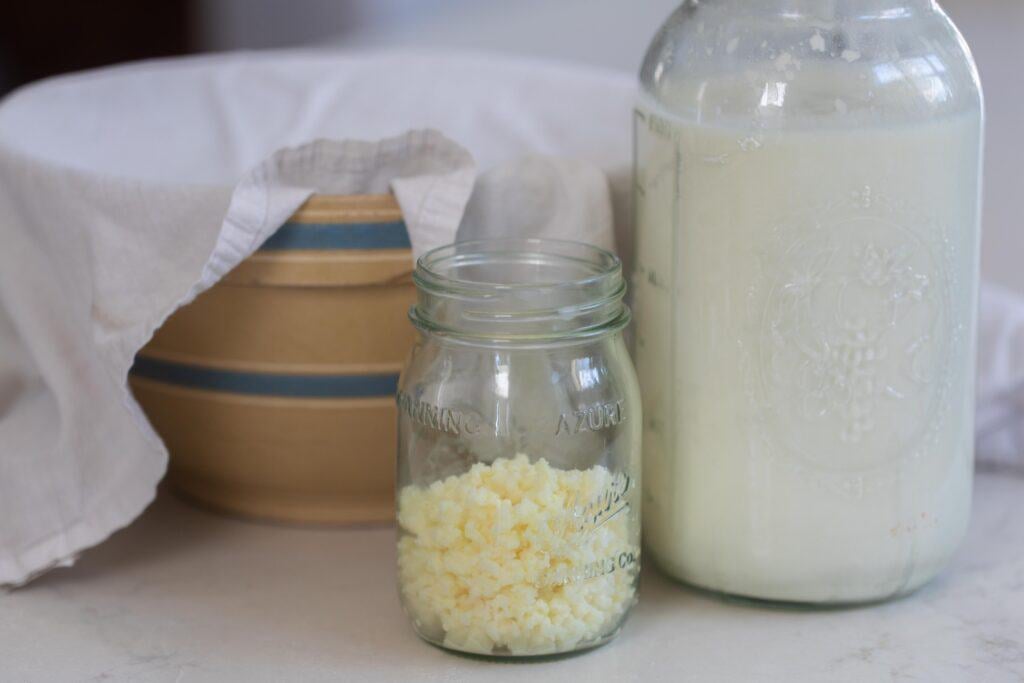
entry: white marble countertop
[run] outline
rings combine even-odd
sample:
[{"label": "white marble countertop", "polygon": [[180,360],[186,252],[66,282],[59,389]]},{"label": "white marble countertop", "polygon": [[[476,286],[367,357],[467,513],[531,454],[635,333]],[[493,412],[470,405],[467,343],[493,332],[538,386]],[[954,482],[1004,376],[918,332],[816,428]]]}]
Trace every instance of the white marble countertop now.
[{"label": "white marble countertop", "polygon": [[598,650],[562,660],[520,664],[493,663],[451,655],[417,640],[401,611],[395,595],[393,529],[314,530],[260,525],[215,516],[165,495],[137,523],[83,557],[75,568],[56,571],[25,588],[0,597],[0,681],[173,681],[513,681],[530,674],[532,683],[611,680],[618,681],[985,681],[1024,681],[1024,477],[983,473],[978,477],[972,531],[951,568],[940,579],[911,597],[885,605],[837,611],[784,611],[727,602],[675,585],[648,568],[643,579],[641,601],[618,640]]}]

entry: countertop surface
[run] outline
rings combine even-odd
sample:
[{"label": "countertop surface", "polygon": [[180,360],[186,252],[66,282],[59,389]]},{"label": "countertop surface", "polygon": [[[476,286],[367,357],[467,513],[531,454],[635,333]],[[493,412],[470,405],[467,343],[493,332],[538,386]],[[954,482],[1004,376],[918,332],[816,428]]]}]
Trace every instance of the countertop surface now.
[{"label": "countertop surface", "polygon": [[619,638],[603,648],[570,658],[532,663],[496,663],[452,655],[417,640],[401,611],[395,589],[393,528],[330,530],[261,525],[213,515],[164,494],[137,523],[86,555],[73,568],[57,570],[22,589],[0,596],[0,681],[194,681],[514,681],[528,674],[532,683],[590,681],[985,681],[1024,681],[1024,474],[979,474],[971,532],[952,565],[938,580],[910,597],[887,604],[835,611],[779,610],[726,601],[674,584],[649,567],[645,571],[639,604]]}]

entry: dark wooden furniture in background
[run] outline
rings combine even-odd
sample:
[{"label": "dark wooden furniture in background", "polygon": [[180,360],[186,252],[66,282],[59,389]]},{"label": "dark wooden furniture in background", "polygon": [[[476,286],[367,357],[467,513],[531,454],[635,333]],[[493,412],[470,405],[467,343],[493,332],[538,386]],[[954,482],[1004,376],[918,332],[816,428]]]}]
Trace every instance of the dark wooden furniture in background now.
[{"label": "dark wooden furniture in background", "polygon": [[194,13],[192,0],[161,0],[157,2],[140,2],[136,0],[97,0],[93,2],[5,1],[0,16],[0,95],[24,83],[56,74],[137,59],[185,54],[193,49],[192,42]]}]

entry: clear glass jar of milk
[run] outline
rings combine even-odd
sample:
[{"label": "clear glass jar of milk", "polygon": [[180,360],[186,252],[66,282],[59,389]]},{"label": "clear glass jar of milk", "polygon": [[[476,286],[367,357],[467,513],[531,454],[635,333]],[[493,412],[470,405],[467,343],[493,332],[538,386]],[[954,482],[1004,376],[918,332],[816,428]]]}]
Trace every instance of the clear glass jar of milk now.
[{"label": "clear glass jar of milk", "polygon": [[642,67],[640,100],[635,114],[637,239],[634,278],[637,364],[644,400],[644,529],[655,562],[673,576],[702,588],[759,599],[811,603],[851,603],[889,598],[920,587],[944,567],[966,530],[971,496],[982,101],[975,64],[955,27],[932,0],[691,0],[673,14],[655,38]]}]

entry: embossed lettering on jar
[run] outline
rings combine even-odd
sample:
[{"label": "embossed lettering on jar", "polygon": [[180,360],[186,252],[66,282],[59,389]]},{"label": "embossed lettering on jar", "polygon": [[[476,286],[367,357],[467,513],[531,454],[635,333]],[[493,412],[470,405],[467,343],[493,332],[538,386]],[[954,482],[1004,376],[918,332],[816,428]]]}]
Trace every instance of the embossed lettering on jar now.
[{"label": "embossed lettering on jar", "polygon": [[502,240],[462,243],[430,252],[421,259],[414,276],[420,297],[410,316],[420,335],[401,378],[399,390],[398,547],[400,594],[417,631],[427,641],[455,650],[494,656],[528,656],[554,654],[596,646],[614,637],[634,602],[639,569],[640,455],[641,413],[636,376],[620,332],[630,321],[620,263],[612,254],[583,244],[542,240]]},{"label": "embossed lettering on jar", "polygon": [[686,4],[671,17],[651,46],[641,73],[642,95],[636,111],[637,258],[634,281],[638,369],[645,397],[645,530],[656,559],[671,575],[706,588],[762,599],[825,603],[877,600],[915,589],[942,569],[964,533],[970,507],[982,107],[974,65],[956,29],[933,2],[923,0],[711,0]]}]

